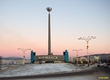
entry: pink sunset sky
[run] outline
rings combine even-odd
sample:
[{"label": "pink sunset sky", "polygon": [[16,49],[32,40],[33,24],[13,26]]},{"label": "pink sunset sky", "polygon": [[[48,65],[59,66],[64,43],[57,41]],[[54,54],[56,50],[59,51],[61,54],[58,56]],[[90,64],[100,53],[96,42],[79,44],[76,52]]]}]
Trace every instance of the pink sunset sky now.
[{"label": "pink sunset sky", "polygon": [[[62,55],[64,50],[68,50],[69,54],[70,57],[74,57],[76,56],[76,52],[71,50],[76,49],[81,49],[83,50],[79,52],[79,56],[85,55],[87,54],[86,47],[87,43],[83,40],[78,40],[79,37],[83,37],[94,36],[97,38],[95,39],[91,39],[89,43],[89,54],[108,53],[110,53],[110,4],[109,6],[110,2],[109,0],[89,0],[91,1],[85,0],[59,0],[61,1],[53,0],[45,0],[47,1],[41,0],[0,0],[0,51],[0,56],[7,57],[13,56],[17,57],[21,57],[23,56],[23,52],[21,50],[17,50],[17,48],[28,48],[36,52],[36,55],[44,55],[48,54],[48,12],[46,11],[46,7],[52,7],[51,16],[51,50],[53,54],[58,55]],[[30,58],[30,50],[26,52],[26,58]]]}]

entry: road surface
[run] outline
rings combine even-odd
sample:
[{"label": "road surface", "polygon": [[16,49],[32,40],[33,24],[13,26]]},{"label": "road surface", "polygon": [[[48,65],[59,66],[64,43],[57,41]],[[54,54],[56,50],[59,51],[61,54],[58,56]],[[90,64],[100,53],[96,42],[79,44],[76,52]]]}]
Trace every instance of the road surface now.
[{"label": "road surface", "polygon": [[110,68],[98,67],[96,67],[88,70],[77,72],[71,72],[65,73],[51,74],[38,75],[24,76],[14,77],[0,78],[0,80],[24,80],[22,79],[27,80],[99,80],[99,77],[108,77],[109,79],[100,79],[103,80],[110,80],[110,72]]}]

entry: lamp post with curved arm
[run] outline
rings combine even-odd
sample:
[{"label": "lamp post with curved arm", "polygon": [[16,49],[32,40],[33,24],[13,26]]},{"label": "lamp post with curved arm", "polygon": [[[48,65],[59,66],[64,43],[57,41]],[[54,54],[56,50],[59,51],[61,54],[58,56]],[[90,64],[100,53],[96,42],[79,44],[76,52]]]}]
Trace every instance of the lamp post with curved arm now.
[{"label": "lamp post with curved arm", "polygon": [[76,51],[77,55],[77,66],[78,64],[78,52],[83,50],[81,49],[74,49],[71,51]]},{"label": "lamp post with curved arm", "polygon": [[87,48],[86,46],[88,57],[88,66],[89,68],[89,63],[90,59],[88,51],[89,45],[88,44],[91,39],[95,39],[97,37],[91,36],[86,37],[88,38],[82,37],[78,38],[78,40],[85,40],[87,44]]},{"label": "lamp post with curved arm", "polygon": [[25,48],[27,49],[21,48],[17,48],[17,49],[22,51],[23,53],[23,64],[25,64],[25,52],[28,50],[32,50],[30,49],[29,49]]}]

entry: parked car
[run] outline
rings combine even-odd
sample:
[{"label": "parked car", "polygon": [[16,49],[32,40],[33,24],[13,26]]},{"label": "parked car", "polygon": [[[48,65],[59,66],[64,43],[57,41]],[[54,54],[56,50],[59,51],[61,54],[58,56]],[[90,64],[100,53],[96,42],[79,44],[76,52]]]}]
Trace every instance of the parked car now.
[{"label": "parked car", "polygon": [[109,68],[110,64],[110,63],[100,63],[96,66],[99,67]]},{"label": "parked car", "polygon": [[104,65],[104,68],[106,68],[110,66],[110,64],[108,63]]},{"label": "parked car", "polygon": [[106,65],[106,63],[100,63],[96,66],[99,67],[101,67]]}]

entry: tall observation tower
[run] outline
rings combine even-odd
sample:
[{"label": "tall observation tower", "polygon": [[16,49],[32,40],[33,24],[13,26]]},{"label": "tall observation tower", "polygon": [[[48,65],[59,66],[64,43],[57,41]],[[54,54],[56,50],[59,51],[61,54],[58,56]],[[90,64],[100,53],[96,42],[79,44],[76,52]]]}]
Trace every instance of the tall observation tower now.
[{"label": "tall observation tower", "polygon": [[52,55],[51,50],[51,34],[50,21],[50,13],[52,9],[53,8],[48,7],[46,8],[48,12],[48,55]]}]

